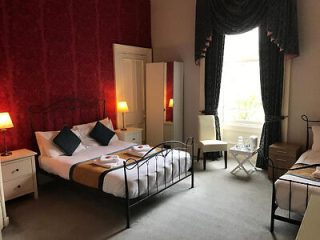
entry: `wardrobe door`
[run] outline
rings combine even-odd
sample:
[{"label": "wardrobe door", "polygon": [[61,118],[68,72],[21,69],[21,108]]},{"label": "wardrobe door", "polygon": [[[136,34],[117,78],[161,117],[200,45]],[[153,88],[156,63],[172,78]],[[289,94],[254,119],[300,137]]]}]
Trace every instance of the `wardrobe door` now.
[{"label": "wardrobe door", "polygon": [[183,120],[183,94],[184,90],[183,81],[183,63],[179,62],[173,62],[173,130],[172,128],[173,139],[179,141],[184,141],[183,136],[184,121]]},{"label": "wardrobe door", "polygon": [[164,79],[166,79],[166,63],[148,63],[146,66],[146,141],[149,145],[154,146],[162,142],[164,138],[163,135],[164,129],[163,125],[164,119]]}]

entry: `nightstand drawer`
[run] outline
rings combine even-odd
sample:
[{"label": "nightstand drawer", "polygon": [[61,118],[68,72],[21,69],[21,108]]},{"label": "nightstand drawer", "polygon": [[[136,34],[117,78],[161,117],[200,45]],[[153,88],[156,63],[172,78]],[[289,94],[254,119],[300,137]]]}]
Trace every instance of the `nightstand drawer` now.
[{"label": "nightstand drawer", "polygon": [[136,134],[138,133],[128,133],[130,134],[126,134],[125,139],[125,141],[129,142],[138,143],[136,144],[141,144],[142,140],[141,138],[141,134],[140,133]]},{"label": "nightstand drawer", "polygon": [[142,133],[143,129],[139,128],[127,128],[127,130],[120,130],[118,129],[115,131],[120,140],[128,142],[130,142],[138,144],[142,144]]},{"label": "nightstand drawer", "polygon": [[5,200],[9,200],[18,196],[24,195],[25,194],[30,193],[34,191],[33,186],[33,180],[32,175],[28,175],[30,176],[21,177],[14,180],[12,180],[8,182],[4,182],[4,186],[3,184],[4,190],[4,194]]},{"label": "nightstand drawer", "polygon": [[32,170],[31,157],[27,157],[29,158],[25,158],[10,162],[3,164],[2,163],[2,168],[3,180],[4,182],[12,180],[25,175],[32,174]]},{"label": "nightstand drawer", "polygon": [[284,168],[288,168],[292,166],[296,161],[296,157],[293,157],[288,155],[284,155],[274,154],[270,152],[269,155],[269,157],[273,162],[276,168],[277,167]]},{"label": "nightstand drawer", "polygon": [[[287,172],[287,168],[288,169],[293,166],[293,165],[297,160],[300,155],[301,147],[301,146],[296,144],[282,143],[275,143],[269,146],[269,159],[272,160],[272,164],[270,161],[268,168],[268,173],[269,179],[274,180],[275,180]],[[274,170],[272,166],[276,168]],[[274,173],[274,179],[273,176],[273,171]]]},{"label": "nightstand drawer", "polygon": [[269,151],[269,155],[275,155],[281,157],[295,159],[297,155],[297,153],[293,151],[289,151],[285,149],[274,149],[270,148]]}]

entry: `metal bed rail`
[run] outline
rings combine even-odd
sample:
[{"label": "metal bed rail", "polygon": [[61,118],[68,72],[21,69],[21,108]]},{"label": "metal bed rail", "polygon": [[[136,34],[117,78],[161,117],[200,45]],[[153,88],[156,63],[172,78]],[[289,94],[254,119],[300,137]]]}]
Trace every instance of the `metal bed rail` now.
[{"label": "metal bed rail", "polygon": [[[137,161],[136,160],[128,159],[124,162],[125,193],[127,229],[130,227],[130,214],[133,207],[150,198],[158,194],[189,177],[191,177],[191,188],[194,188],[194,165],[193,161],[194,147],[194,139],[189,137],[185,143],[177,141],[167,141],[159,144],[147,152],[144,157]],[[130,171],[134,171],[136,173],[134,181],[137,183],[138,192],[136,197],[132,199],[130,196],[128,175]],[[141,182],[146,181],[146,188],[142,190]],[[191,164],[188,169],[188,158],[190,158]],[[152,152],[159,149],[161,150],[154,154]],[[150,180],[150,179],[154,179],[153,185]]]},{"label": "metal bed rail", "polygon": [[[287,210],[288,211],[288,215],[286,216],[280,215],[275,212],[278,208],[278,206],[276,200],[276,192],[277,190],[275,184],[277,179],[275,179],[275,169],[280,170],[286,170],[288,171],[289,169],[287,169],[276,167],[271,159],[269,157],[269,163],[272,163],[268,166],[272,167],[272,179],[273,183],[272,198],[271,215],[270,228],[270,232],[274,232],[274,221],[277,220],[283,221],[289,223],[296,225],[300,225],[302,221],[291,217],[293,212],[294,213],[295,212],[291,210],[293,198],[292,200],[292,185],[295,184],[299,184],[306,187],[305,205],[305,209],[307,208],[309,200],[310,191],[310,187],[314,187],[319,188],[319,193],[320,191],[320,186],[315,184],[299,182],[294,180],[284,179],[280,178],[277,180],[282,181],[284,181],[289,183],[288,205],[289,206]],[[293,171],[299,169],[299,168],[295,169],[291,169],[289,170]]]}]

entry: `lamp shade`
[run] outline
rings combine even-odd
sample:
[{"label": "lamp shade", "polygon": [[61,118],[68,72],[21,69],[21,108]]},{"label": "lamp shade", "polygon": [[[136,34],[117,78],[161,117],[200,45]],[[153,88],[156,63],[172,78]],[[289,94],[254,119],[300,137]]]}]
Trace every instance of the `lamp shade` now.
[{"label": "lamp shade", "polygon": [[169,101],[168,107],[171,107],[172,109],[173,105],[173,100],[172,97]]},{"label": "lamp shade", "polygon": [[126,101],[121,101],[119,102],[118,103],[117,108],[118,112],[128,112],[129,110],[128,111],[128,106]]},{"label": "lamp shade", "polygon": [[7,112],[2,112],[4,113],[0,113],[0,129],[2,129],[13,128],[14,126],[10,117],[9,113]]}]

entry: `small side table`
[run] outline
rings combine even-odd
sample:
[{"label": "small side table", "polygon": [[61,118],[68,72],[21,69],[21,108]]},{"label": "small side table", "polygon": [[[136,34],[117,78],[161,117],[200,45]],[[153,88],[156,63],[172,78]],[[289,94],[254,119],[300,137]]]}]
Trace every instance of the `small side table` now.
[{"label": "small side table", "polygon": [[258,148],[254,150],[251,150],[247,148],[238,148],[235,146],[234,146],[229,149],[230,152],[234,157],[238,164],[231,172],[232,174],[236,172],[238,170],[243,169],[246,174],[250,175],[250,170],[247,170],[244,166],[245,163],[247,162],[252,166],[255,171],[256,169],[256,168],[252,162],[250,161],[254,155],[258,152]]},{"label": "small side table", "polygon": [[[297,144],[283,143],[275,143],[269,146],[269,159],[271,159],[273,163],[269,162],[268,171],[268,176],[270,180],[276,180],[281,176],[287,172],[287,169],[291,168],[296,161],[300,157],[301,153],[302,146]],[[275,167],[275,169],[272,168]]]},{"label": "small side table", "polygon": [[2,170],[3,180],[4,196],[6,201],[26,194],[33,193],[35,199],[38,198],[37,180],[36,176],[35,159],[36,152],[31,151],[27,149],[22,149],[18,150],[12,151],[12,155],[0,157]]},{"label": "small side table", "polygon": [[131,127],[133,128],[127,128],[127,130],[121,130],[119,129],[115,130],[116,133],[119,139],[123,141],[130,142],[138,144],[142,144],[142,133],[143,129],[141,128],[135,128]]}]

